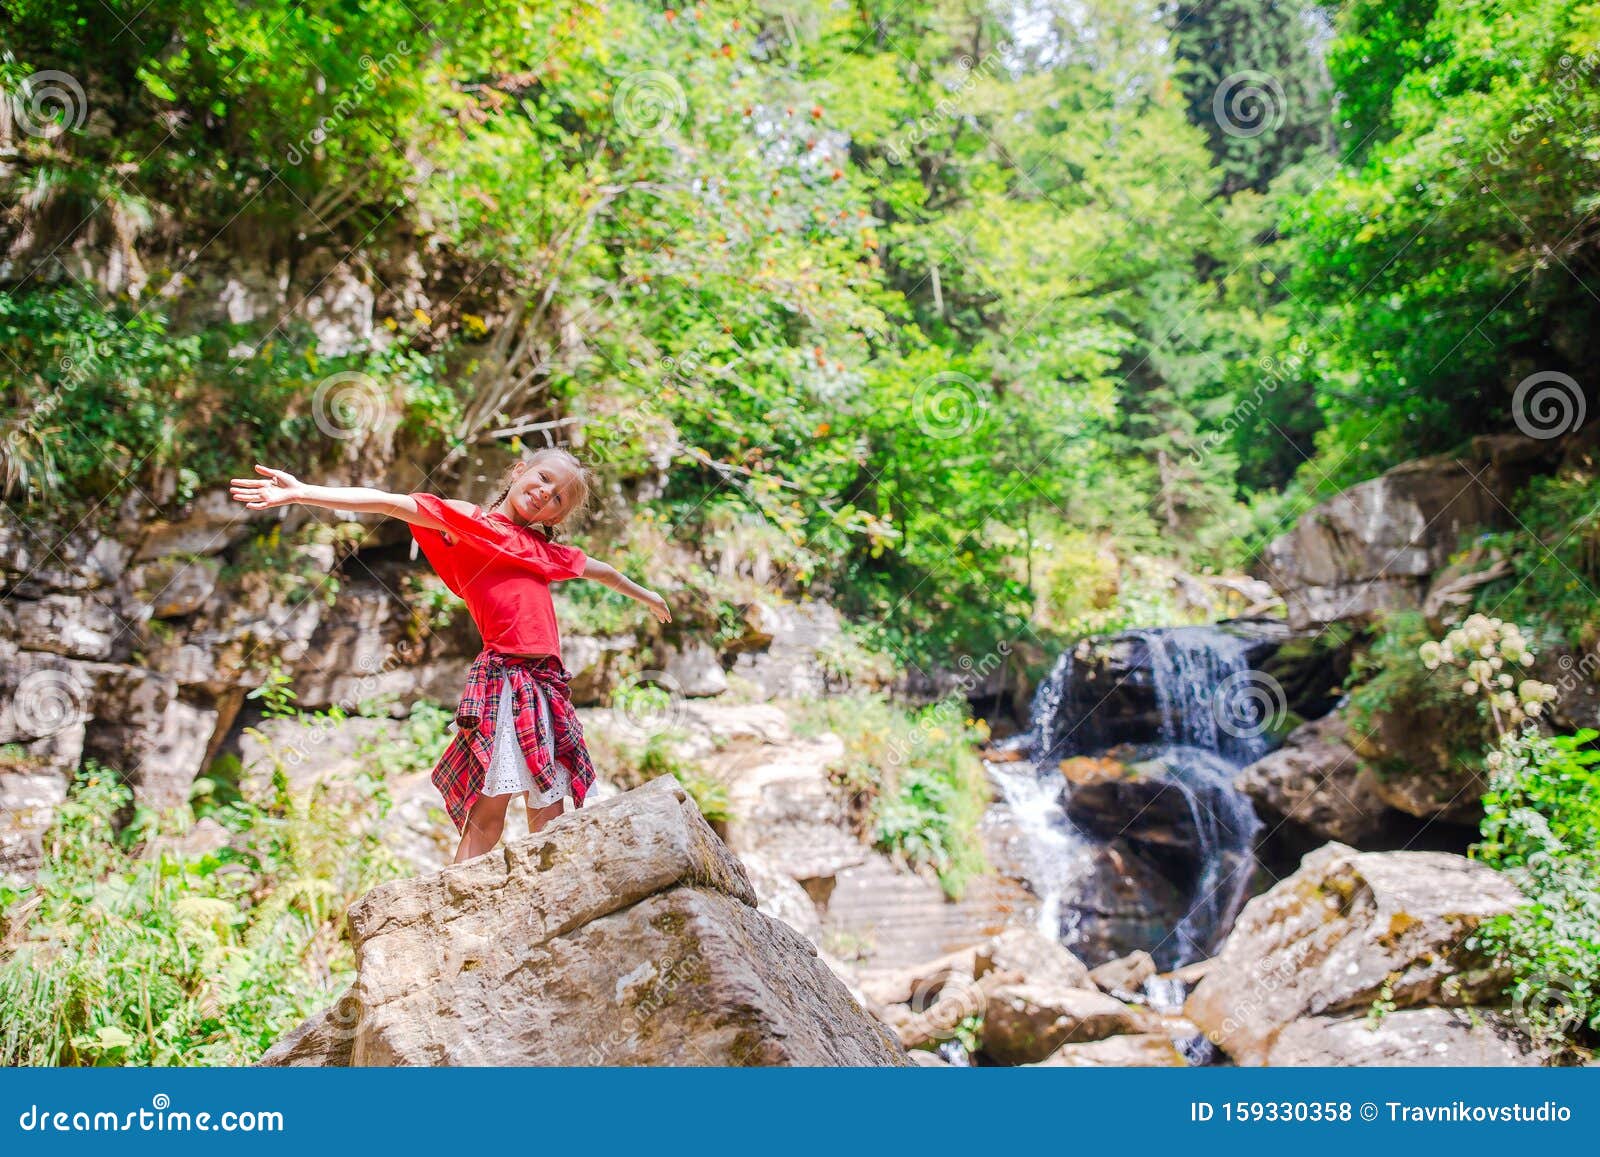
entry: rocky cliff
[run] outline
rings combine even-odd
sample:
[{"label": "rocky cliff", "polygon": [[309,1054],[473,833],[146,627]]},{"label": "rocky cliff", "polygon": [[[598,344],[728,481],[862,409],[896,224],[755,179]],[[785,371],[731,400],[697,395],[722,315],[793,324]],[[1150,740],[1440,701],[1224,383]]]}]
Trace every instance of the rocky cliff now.
[{"label": "rocky cliff", "polygon": [[357,952],[358,980],[338,1002],[282,1040],[261,1058],[262,1065],[902,1065],[909,1062],[892,1034],[862,1009],[800,934],[758,911],[748,876],[675,781],[665,778],[562,817],[539,833],[442,872],[377,887],[350,909],[350,930]]}]

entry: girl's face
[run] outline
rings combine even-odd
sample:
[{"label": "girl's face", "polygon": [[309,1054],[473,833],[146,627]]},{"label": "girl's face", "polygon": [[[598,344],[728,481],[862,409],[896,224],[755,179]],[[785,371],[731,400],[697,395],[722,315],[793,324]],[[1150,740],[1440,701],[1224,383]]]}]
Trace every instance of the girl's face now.
[{"label": "girl's face", "polygon": [[572,486],[578,475],[570,464],[558,459],[547,459],[534,462],[523,467],[514,480],[503,504],[504,509],[515,520],[526,525],[558,523],[565,517],[571,504]]}]

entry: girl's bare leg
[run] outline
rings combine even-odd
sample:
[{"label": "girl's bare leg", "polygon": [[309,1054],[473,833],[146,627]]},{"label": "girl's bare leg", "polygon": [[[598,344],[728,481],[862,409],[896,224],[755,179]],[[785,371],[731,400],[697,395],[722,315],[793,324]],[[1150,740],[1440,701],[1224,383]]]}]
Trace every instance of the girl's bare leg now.
[{"label": "girl's bare leg", "polygon": [[[536,809],[531,807],[527,807],[528,827],[529,834],[536,833],[552,820],[563,813],[564,800],[558,800],[553,803],[542,808]],[[525,802],[528,797],[524,796]]]},{"label": "girl's bare leg", "polygon": [[490,850],[497,844],[502,834],[507,807],[512,797],[508,795],[494,796],[480,795],[470,810],[462,838],[453,862],[458,864]]}]

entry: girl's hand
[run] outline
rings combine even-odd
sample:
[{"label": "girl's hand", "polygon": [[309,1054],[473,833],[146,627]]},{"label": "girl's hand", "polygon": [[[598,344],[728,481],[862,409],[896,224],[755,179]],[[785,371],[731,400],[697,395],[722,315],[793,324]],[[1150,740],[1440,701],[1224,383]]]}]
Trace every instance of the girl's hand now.
[{"label": "girl's hand", "polygon": [[247,509],[262,510],[293,504],[306,498],[308,488],[287,472],[268,468],[258,464],[254,467],[265,478],[255,479],[231,479],[231,498],[244,504]]},{"label": "girl's hand", "polygon": [[655,592],[647,591],[646,596],[643,600],[650,608],[661,623],[671,622],[671,612],[664,598]]}]

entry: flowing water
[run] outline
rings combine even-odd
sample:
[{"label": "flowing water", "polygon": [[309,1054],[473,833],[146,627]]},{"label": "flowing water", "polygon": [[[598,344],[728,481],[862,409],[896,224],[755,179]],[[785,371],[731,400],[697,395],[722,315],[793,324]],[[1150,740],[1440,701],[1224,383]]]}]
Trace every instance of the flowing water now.
[{"label": "flowing water", "polygon": [[1168,969],[1212,954],[1244,902],[1253,865],[1252,842],[1259,823],[1249,800],[1232,786],[1235,772],[1271,749],[1267,726],[1284,709],[1275,683],[1250,669],[1248,640],[1211,626],[1138,630],[1122,637],[1135,655],[1124,678],[1141,681],[1136,690],[1151,701],[1150,718],[1112,719],[1102,709],[1116,689],[1089,685],[1082,677],[1086,657],[1065,653],[1034,695],[1029,731],[1010,745],[1029,759],[988,765],[1012,824],[1024,842],[1020,857],[1041,903],[1040,928],[1071,945],[1075,937],[1073,900],[1101,854],[1103,841],[1072,823],[1063,804],[1060,759],[1100,752],[1113,742],[1143,741],[1119,754],[1162,764],[1162,781],[1181,798],[1182,809],[1165,809],[1181,821],[1196,868],[1191,879],[1176,881],[1189,897],[1187,909],[1160,944],[1143,944]]}]

